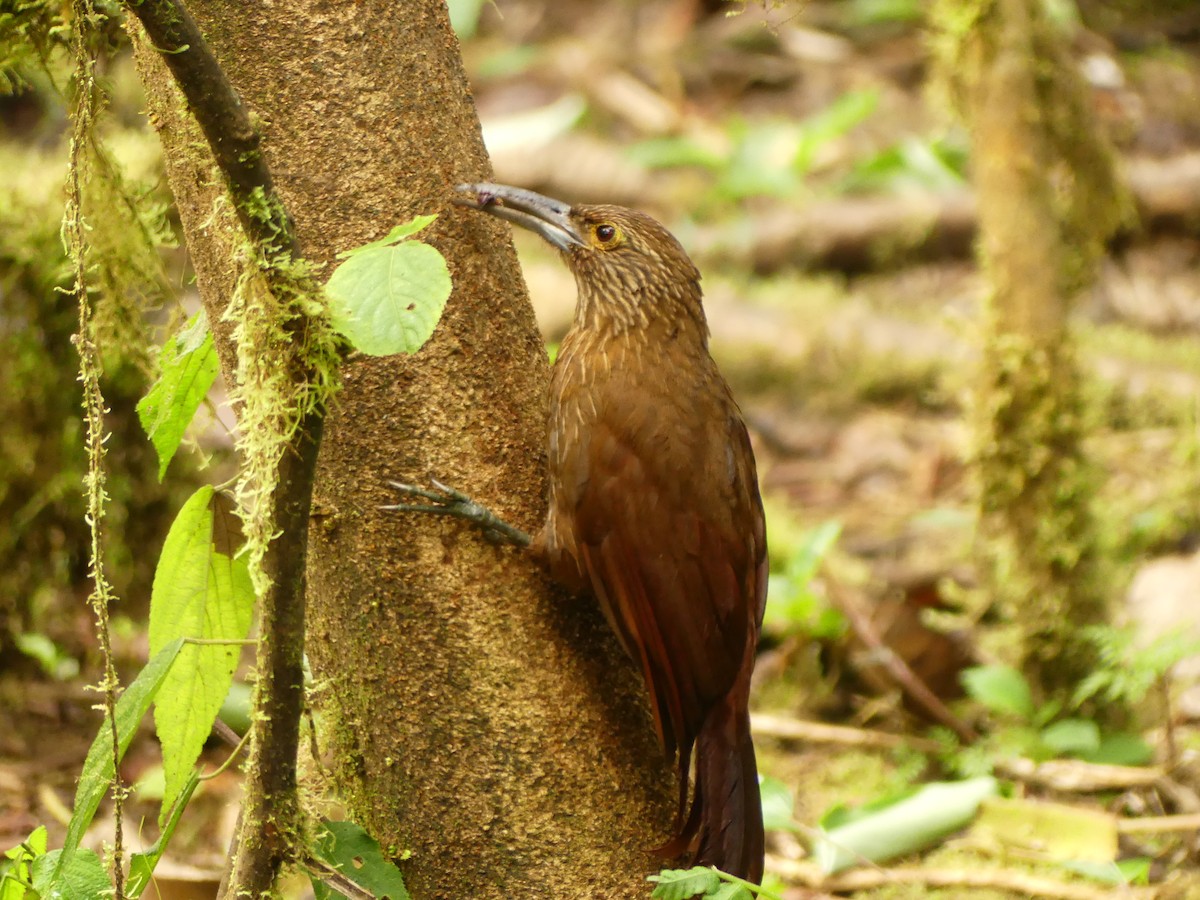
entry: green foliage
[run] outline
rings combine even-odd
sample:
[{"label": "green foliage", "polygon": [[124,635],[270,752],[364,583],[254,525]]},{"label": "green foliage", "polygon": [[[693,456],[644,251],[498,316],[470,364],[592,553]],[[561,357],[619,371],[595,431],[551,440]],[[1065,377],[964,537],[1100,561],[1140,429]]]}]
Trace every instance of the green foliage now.
[{"label": "green foliage", "polygon": [[1187,630],[1172,631],[1143,646],[1138,646],[1136,633],[1131,628],[1120,628],[1108,625],[1098,625],[1085,628],[1082,635],[1098,649],[1099,666],[1078,685],[1073,698],[1074,705],[1078,706],[1093,699],[1135,707],[1143,702],[1154,685],[1160,682],[1175,665],[1186,658],[1200,654],[1200,639]]},{"label": "green foliage", "polygon": [[38,632],[27,632],[13,636],[14,643],[18,650],[37,661],[47,675],[56,680],[63,681],[73,678],[79,673],[79,661],[66,653],[52,640],[47,636]]},{"label": "green foliage", "polygon": [[47,851],[47,831],[45,826],[38,826],[24,842],[6,851],[5,856],[8,861],[4,866],[3,873],[0,877],[0,900],[25,900],[28,886],[32,885],[32,864]]},{"label": "green foliage", "polygon": [[125,887],[127,897],[134,900],[141,895],[150,884],[154,870],[173,836],[183,812],[200,782],[199,770],[193,770],[177,796],[168,816],[163,824],[159,838],[148,848],[131,856],[129,872]]},{"label": "green foliage", "polygon": [[474,36],[477,30],[480,16],[487,0],[448,0],[447,5],[452,27],[461,40],[466,40]]},{"label": "green foliage", "polygon": [[[768,585],[768,597],[764,619],[764,631],[785,634],[798,633],[821,639],[834,638],[844,633],[847,626],[844,618],[812,584],[821,565],[840,535],[842,525],[835,521],[829,521],[798,535],[789,543],[782,567],[773,570]],[[778,531],[773,529],[772,534],[787,533],[786,526]]]},{"label": "green foliage", "polygon": [[65,47],[67,34],[64,17],[64,5],[56,0],[13,0],[0,5],[0,95],[16,94],[30,86],[30,73],[44,64],[54,49]]},{"label": "green foliage", "polygon": [[159,462],[159,480],[163,477],[169,463],[178,449],[187,428],[215,380],[218,368],[217,356],[205,313],[201,310],[193,316],[179,333],[169,338],[161,351],[159,359],[161,375],[137,406],[139,420],[155,448]]},{"label": "green foliage", "polygon": [[845,19],[853,25],[864,26],[899,23],[920,23],[925,15],[925,7],[921,0],[851,0],[846,4]]},{"label": "green foliage", "polygon": [[945,137],[923,139],[910,136],[903,139],[873,156],[856,163],[851,172],[842,183],[843,190],[868,192],[895,191],[911,188],[940,191],[961,187],[966,183],[967,149],[960,141]]},{"label": "green foliage", "polygon": [[650,897],[662,900],[685,900],[692,897],[701,897],[705,900],[752,900],[754,894],[774,900],[779,900],[777,895],[758,885],[711,867],[698,866],[684,870],[665,869],[656,875],[648,876],[648,880],[656,883]]},{"label": "green foliage", "polygon": [[1124,732],[1105,733],[1094,720],[1077,717],[1057,718],[1062,711],[1062,704],[1052,701],[1039,706],[1034,703],[1029,683],[1021,673],[1011,667],[995,665],[964,670],[961,679],[967,694],[996,718],[997,726],[986,738],[969,747],[959,748],[952,736],[943,735],[948,747],[945,756],[949,765],[960,774],[969,777],[991,773],[997,760],[1020,756],[1039,761],[1062,756],[1070,756],[1096,763],[1140,765],[1149,761],[1153,753],[1141,738]]},{"label": "green foliage", "polygon": [[829,106],[801,121],[773,120],[754,122],[735,120],[727,124],[728,143],[721,147],[709,146],[687,136],[656,138],[633,146],[629,152],[636,161],[651,168],[694,166],[710,170],[715,176],[711,189],[713,198],[723,201],[736,201],[756,196],[793,197],[803,190],[805,177],[813,168],[821,152],[834,141],[844,136],[874,113],[880,95],[874,89],[843,93]]},{"label": "green foliage", "polygon": [[[76,603],[79,573],[85,569],[88,537],[80,491],[86,460],[82,443],[78,377],[70,342],[79,325],[75,298],[61,290],[70,287],[70,272],[60,235],[62,210],[62,150],[30,142],[22,145],[0,144],[0,302],[6,327],[0,330],[0,383],[10,387],[0,397],[0,485],[0,617],[0,644],[7,645],[9,633],[36,630],[74,649],[70,634],[54,627],[64,620],[59,611]],[[109,543],[110,576],[118,596],[147,596],[154,561],[133,549],[157,544],[162,538],[166,490],[154,484],[152,449],[144,443],[132,408],[146,387],[134,353],[125,355],[114,349],[106,355],[103,379],[109,446],[120,449],[110,457],[106,487],[111,517],[122,524],[125,541]]]},{"label": "green foliage", "polygon": [[112,887],[106,866],[98,854],[89,848],[80,848],[64,862],[66,850],[55,850],[37,858],[33,864],[33,886],[40,898],[101,898],[111,895]]},{"label": "green foliage", "polygon": [[179,639],[199,639],[210,643],[186,643],[166,678],[155,708],[155,726],[162,748],[165,785],[160,821],[165,818],[183,789],[231,685],[239,657],[240,643],[248,634],[255,600],[246,559],[236,555],[241,546],[240,528],[228,498],[206,486],[199,489],[182,508],[168,534],[159,561],[151,599],[149,633],[151,655]]},{"label": "green foliage", "polygon": [[377,356],[416,352],[430,337],[441,315],[451,291],[451,281],[444,259],[436,249],[422,242],[404,240],[432,223],[436,216],[421,216],[395,228],[384,238],[340,255],[346,259],[333,273],[326,286],[335,329],[349,340],[357,350]]},{"label": "green foliage", "polygon": [[[67,829],[63,847],[46,876],[44,884],[50,888],[61,887],[71,864],[80,843],[115,775],[112,724],[106,718],[89,750],[79,778],[72,817]],[[119,753],[123,756],[149,706],[154,700],[183,644],[182,639],[177,639],[164,647],[153,657],[123,692],[115,707],[115,718]],[[61,896],[99,896],[99,894],[80,894],[62,890]],[[47,894],[49,890],[39,889],[40,893]]]},{"label": "green foliage", "polygon": [[687,870],[663,870],[657,875],[649,876],[648,880],[657,884],[650,895],[661,900],[684,900],[697,896],[710,896],[723,884],[714,869],[703,867],[695,867]]},{"label": "green foliage", "polygon": [[1034,706],[1030,687],[1021,673],[1009,666],[993,665],[966,669],[961,676],[961,682],[968,695],[996,714],[1013,716],[1023,720],[1033,718]]},{"label": "green foliage", "polygon": [[[7,851],[8,864],[0,881],[0,900],[25,900],[27,887],[32,887],[39,897],[92,898],[108,896],[112,890],[106,865],[93,850],[78,847],[115,775],[111,724],[106,720],[102,725],[89,751],[81,773],[72,816],[62,848],[47,853],[47,834],[44,826],[37,828],[22,845]],[[125,691],[116,706],[118,753],[123,756],[149,706],[160,692],[183,643],[177,639],[157,653]],[[147,850],[133,855],[125,895],[130,900],[140,897],[150,882],[153,871],[173,835],[181,814],[199,782],[199,773],[193,770],[156,842]]]},{"label": "green foliage", "polygon": [[[354,822],[323,820],[311,845],[313,856],[374,896],[388,900],[410,900],[401,873],[392,861],[384,856],[378,842]],[[313,885],[317,900],[342,896],[314,879]]]},{"label": "green foliage", "polygon": [[1117,885],[1148,885],[1152,861],[1144,856],[1104,862],[1081,860],[1060,861],[1059,866],[1065,870],[1101,883]]},{"label": "green foliage", "polygon": [[763,775],[760,779],[760,789],[764,829],[769,830],[798,832],[800,828],[794,817],[794,798],[784,783],[778,779]]}]

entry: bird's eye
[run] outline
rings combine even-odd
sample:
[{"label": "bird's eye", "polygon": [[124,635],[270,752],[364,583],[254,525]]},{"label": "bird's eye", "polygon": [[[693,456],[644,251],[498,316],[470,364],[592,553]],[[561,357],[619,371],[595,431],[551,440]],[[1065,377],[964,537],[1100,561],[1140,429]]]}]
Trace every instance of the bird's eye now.
[{"label": "bird's eye", "polygon": [[609,243],[617,236],[617,229],[612,224],[602,224],[596,227],[595,232],[596,238],[603,243]]}]

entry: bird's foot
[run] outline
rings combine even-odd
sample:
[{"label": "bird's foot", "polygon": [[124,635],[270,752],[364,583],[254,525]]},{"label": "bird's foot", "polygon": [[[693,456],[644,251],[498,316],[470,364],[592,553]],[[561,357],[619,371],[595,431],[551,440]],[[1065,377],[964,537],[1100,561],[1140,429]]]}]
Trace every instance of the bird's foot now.
[{"label": "bird's foot", "polygon": [[533,539],[529,534],[507,523],[490,510],[461,492],[432,478],[430,488],[393,481],[387,483],[405,498],[410,498],[412,502],[404,502],[383,506],[382,509],[450,516],[473,523],[480,528],[488,539],[528,547]]}]

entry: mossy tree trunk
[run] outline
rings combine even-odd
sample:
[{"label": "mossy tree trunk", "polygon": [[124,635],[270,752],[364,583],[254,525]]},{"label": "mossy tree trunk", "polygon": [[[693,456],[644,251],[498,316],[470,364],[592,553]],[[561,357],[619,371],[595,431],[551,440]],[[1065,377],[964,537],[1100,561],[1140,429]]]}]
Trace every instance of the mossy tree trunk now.
[{"label": "mossy tree trunk", "polygon": [[[311,526],[309,640],[324,742],[349,812],[395,854],[411,851],[405,870],[414,897],[641,896],[655,862],[644,850],[666,837],[672,806],[671,772],[660,757],[638,679],[591,603],[555,594],[521,552],[489,545],[470,529],[439,519],[382,512],[388,478],[417,481],[436,475],[487,502],[516,524],[532,530],[541,514],[546,361],[505,225],[447,206],[454,183],[486,179],[490,170],[443,2],[363,3],[331,8],[311,0],[280,6],[197,0],[188,4],[232,82],[262,125],[264,151],[306,256],[321,263],[419,213],[441,212],[428,237],[446,256],[456,288],[432,341],[412,359],[352,359],[327,420]],[[231,216],[221,219],[212,169],[153,54],[143,54],[151,108],[167,151],[169,171],[202,291],[219,304],[237,281],[237,238]],[[230,323],[217,323],[223,369],[231,372]]]},{"label": "mossy tree trunk", "polygon": [[973,168],[980,209],[980,257],[990,284],[982,373],[977,395],[977,445],[983,542],[991,591],[1014,628],[1013,656],[1037,685],[1050,692],[1075,684],[1092,664],[1091,649],[1079,639],[1079,627],[1105,617],[1104,597],[1092,501],[1096,476],[1083,451],[1088,415],[1068,319],[1074,299],[1091,284],[1104,241],[1118,223],[1122,210],[1110,155],[1090,116],[1085,89],[1059,28],[1047,18],[1042,0],[943,0],[936,12],[944,54],[943,67],[971,135]]}]

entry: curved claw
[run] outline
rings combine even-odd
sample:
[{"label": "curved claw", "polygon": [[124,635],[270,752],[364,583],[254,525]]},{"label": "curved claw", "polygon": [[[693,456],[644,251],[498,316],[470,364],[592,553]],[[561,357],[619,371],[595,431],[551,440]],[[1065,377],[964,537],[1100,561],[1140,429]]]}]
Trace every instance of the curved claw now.
[{"label": "curved claw", "polygon": [[432,490],[407,483],[388,481],[389,485],[403,495],[428,501],[424,503],[400,503],[381,506],[382,510],[388,510],[450,516],[471,522],[480,527],[489,539],[502,541],[525,547],[533,541],[529,534],[506,523],[487,508],[470,498],[465,494],[431,477]]}]

